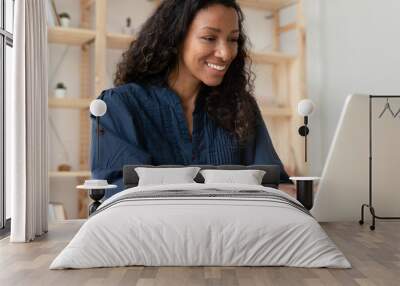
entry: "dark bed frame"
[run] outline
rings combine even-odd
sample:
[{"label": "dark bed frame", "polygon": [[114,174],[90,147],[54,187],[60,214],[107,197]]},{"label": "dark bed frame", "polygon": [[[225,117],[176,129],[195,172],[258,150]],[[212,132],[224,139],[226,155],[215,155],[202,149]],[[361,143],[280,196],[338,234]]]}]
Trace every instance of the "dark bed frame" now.
[{"label": "dark bed frame", "polygon": [[[125,188],[137,187],[139,179],[138,175],[135,170],[136,167],[162,168],[181,167],[199,167],[202,169],[234,170],[243,170],[254,169],[267,171],[262,180],[262,185],[267,187],[278,188],[280,181],[280,167],[277,165],[251,165],[247,166],[243,165],[186,165],[162,165],[158,166],[148,165],[125,165],[123,169],[123,181]],[[204,183],[204,179],[200,172],[195,178],[195,182],[200,183]]]}]

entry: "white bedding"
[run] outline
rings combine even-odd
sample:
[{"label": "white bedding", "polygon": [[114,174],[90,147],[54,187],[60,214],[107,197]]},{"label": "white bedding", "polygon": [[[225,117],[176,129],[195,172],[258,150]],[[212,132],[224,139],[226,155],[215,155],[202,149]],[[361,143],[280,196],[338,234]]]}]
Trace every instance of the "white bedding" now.
[{"label": "white bedding", "polygon": [[134,265],[157,266],[267,266],[317,267],[350,268],[350,264],[313,217],[288,204],[255,198],[239,198],[231,197],[221,198],[205,197],[159,198],[123,201],[113,204],[117,200],[134,192],[173,190],[201,190],[213,188],[223,191],[242,190],[260,190],[283,196],[294,202],[298,202],[286,194],[276,189],[253,185],[231,184],[191,184],[182,184],[151,186],[140,186],[123,191],[110,198],[101,205],[97,214],[89,218],[72,240],[50,265],[50,269],[108,267]]}]

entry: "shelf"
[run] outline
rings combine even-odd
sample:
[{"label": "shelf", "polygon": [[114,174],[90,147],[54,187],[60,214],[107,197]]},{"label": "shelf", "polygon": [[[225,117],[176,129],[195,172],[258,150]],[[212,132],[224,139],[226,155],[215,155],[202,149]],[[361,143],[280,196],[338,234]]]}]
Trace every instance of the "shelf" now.
[{"label": "shelf", "polygon": [[91,100],[93,99],[87,98],[56,98],[52,97],[54,98],[49,98],[48,102],[48,106],[52,108],[71,108],[84,109],[89,108]]},{"label": "shelf", "polygon": [[290,23],[284,26],[279,27],[278,31],[280,32],[278,33],[284,33],[288,32],[292,30],[298,29],[301,27],[295,22],[291,23]]},{"label": "shelf", "polygon": [[76,45],[80,46],[92,42],[95,38],[95,31],[87,29],[77,28],[55,27],[48,27],[48,39],[49,43],[63,44],[72,45]]},{"label": "shelf", "polygon": [[107,36],[107,47],[111,49],[127,49],[129,46],[131,42],[135,40],[135,37],[129,35],[110,33],[108,33]]},{"label": "shelf", "polygon": [[290,108],[284,107],[262,107],[261,105],[260,110],[261,108],[261,113],[263,116],[270,117],[291,117],[292,115],[292,111]]},{"label": "shelf", "polygon": [[[289,55],[283,53],[277,52],[266,52],[264,53],[251,53],[252,58],[255,63],[264,64],[275,64],[283,62],[289,62],[295,59],[295,56]],[[109,33],[107,35],[107,47],[113,49],[127,49],[131,42],[135,40],[135,37],[129,35]]]},{"label": "shelf", "polygon": [[84,4],[84,9],[89,9],[93,7],[95,3],[95,0],[87,0],[85,6]]},{"label": "shelf", "polygon": [[288,63],[292,61],[297,57],[278,52],[270,52],[258,53],[252,52],[250,56],[254,64],[274,64],[283,63],[287,62]]},{"label": "shelf", "polygon": [[49,172],[49,177],[54,178],[66,178],[83,177],[91,177],[91,172],[89,171],[51,171],[53,172]]},{"label": "shelf", "polygon": [[238,2],[241,7],[245,7],[257,9],[269,10],[273,11],[281,9],[294,4],[297,3],[297,0],[239,0]]},{"label": "shelf", "polygon": [[[87,29],[76,28],[54,27],[48,27],[48,39],[49,43],[63,44],[72,45],[76,45],[80,46],[91,42],[95,40],[96,35],[95,31]],[[121,34],[109,33],[107,35],[107,47],[113,49],[124,49],[128,48],[130,43],[135,39],[133,36]]]}]

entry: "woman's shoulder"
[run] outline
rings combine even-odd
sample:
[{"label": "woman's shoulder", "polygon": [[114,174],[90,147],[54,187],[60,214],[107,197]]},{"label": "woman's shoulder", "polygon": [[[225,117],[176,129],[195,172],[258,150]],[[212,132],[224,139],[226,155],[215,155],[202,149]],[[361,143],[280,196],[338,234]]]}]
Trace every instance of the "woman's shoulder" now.
[{"label": "woman's shoulder", "polygon": [[146,107],[153,108],[156,106],[161,107],[165,106],[174,105],[178,102],[177,95],[168,88],[162,85],[150,84],[146,85],[137,83],[129,83],[122,85],[108,89],[103,91],[99,98],[107,102],[109,101],[116,102],[123,102],[126,104],[133,104],[138,105],[142,107]]},{"label": "woman's shoulder", "polygon": [[129,83],[121,85],[118,86],[103,90],[100,96],[98,97],[101,99],[108,99],[112,97],[119,98],[125,96],[135,97],[140,96],[147,93],[148,92],[146,87],[140,84],[134,83]]},{"label": "woman's shoulder", "polygon": [[[138,114],[143,112],[144,110],[149,112],[155,105],[149,94],[148,90],[144,86],[134,83],[127,84],[121,85],[115,87],[103,90],[97,99],[104,101],[107,107],[107,114],[111,116],[116,120],[116,118],[122,118],[134,114]],[[93,115],[90,116],[94,119]]]}]

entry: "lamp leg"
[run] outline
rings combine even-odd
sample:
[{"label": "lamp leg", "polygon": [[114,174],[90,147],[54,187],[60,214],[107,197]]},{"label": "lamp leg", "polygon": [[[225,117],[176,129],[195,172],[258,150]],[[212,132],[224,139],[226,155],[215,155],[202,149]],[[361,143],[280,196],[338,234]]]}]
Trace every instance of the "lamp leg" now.
[{"label": "lamp leg", "polygon": [[313,181],[311,180],[298,180],[296,183],[296,196],[297,200],[301,202],[307,210],[311,210],[313,206]]},{"label": "lamp leg", "polygon": [[309,134],[309,130],[307,126],[308,120],[308,116],[304,117],[304,125],[300,127],[298,131],[300,135],[301,136],[305,137],[305,155],[305,162],[307,162],[307,135]]},{"label": "lamp leg", "polygon": [[305,137],[305,162],[307,162],[307,134]]},{"label": "lamp leg", "polygon": [[99,162],[99,154],[100,144],[99,146],[100,142],[99,137],[100,133],[99,118],[100,117],[96,117],[97,127],[97,133],[96,131],[97,135],[97,162]]},{"label": "lamp leg", "polygon": [[93,202],[89,207],[89,215],[96,211],[96,210],[101,204],[100,200],[104,197],[105,193],[105,189],[93,189],[89,190],[89,196],[93,201]]}]

